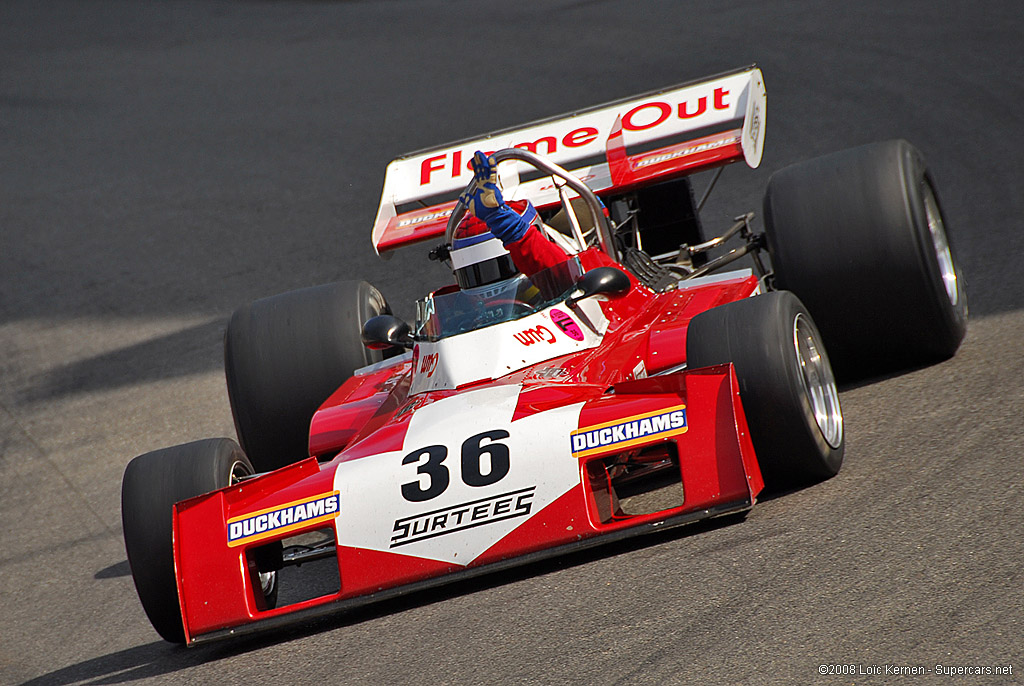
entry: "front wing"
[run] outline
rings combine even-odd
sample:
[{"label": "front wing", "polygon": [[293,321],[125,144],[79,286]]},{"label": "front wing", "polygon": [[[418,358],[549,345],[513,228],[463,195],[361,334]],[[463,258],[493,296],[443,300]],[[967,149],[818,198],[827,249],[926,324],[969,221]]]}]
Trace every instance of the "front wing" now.
[{"label": "front wing", "polygon": [[[462,459],[462,475],[475,497],[452,504],[435,493],[440,482],[428,473],[440,462],[429,455],[405,456],[407,470],[420,465],[421,478],[403,483],[371,482],[376,460],[382,473],[402,461],[403,448],[346,461],[344,454],[324,465],[312,458],[229,488],[176,504],[173,517],[175,570],[187,644],[269,628],[587,547],[750,508],[763,487],[731,364],[620,383],[612,394],[602,394],[575,405],[573,424],[565,427],[558,457],[535,455],[530,467],[517,472],[519,459],[505,463],[490,438],[479,442],[484,462]],[[278,607],[268,608],[259,584],[260,559],[271,546],[308,532],[328,530],[333,535],[338,591]],[[673,479],[681,486],[679,501],[664,509],[634,514],[624,511],[613,486],[616,455],[662,451],[671,446]],[[565,488],[552,485],[558,479],[526,476],[525,487],[514,479],[538,470],[544,459],[570,460],[571,483]],[[511,426],[557,402],[558,390],[540,390],[528,405],[521,399]],[[397,517],[387,498],[402,487],[413,515]],[[382,445],[399,446],[393,434],[382,436]],[[550,470],[565,473],[565,464],[549,465]],[[447,464],[458,470],[458,455]]]}]

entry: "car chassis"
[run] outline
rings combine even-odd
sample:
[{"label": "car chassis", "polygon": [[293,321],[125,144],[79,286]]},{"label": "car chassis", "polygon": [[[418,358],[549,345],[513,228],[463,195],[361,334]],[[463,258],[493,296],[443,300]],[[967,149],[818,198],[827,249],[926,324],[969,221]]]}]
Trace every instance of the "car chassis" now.
[{"label": "car chassis", "polygon": [[[144,454],[127,465],[122,491],[122,514],[129,560],[143,607],[164,639],[191,644],[267,629],[621,539],[750,509],[764,487],[787,488],[831,477],[844,459],[844,429],[829,354],[845,378],[863,378],[897,365],[941,359],[955,353],[966,328],[966,300],[931,179],[918,152],[902,140],[867,146],[794,165],[773,175],[765,199],[765,232],[753,231],[753,212],[739,216],[723,235],[704,241],[698,216],[724,165],[742,159],[756,168],[763,144],[765,100],[760,71],[751,67],[667,90],[399,158],[389,166],[372,244],[380,252],[445,236],[430,257],[442,261],[466,207],[449,197],[461,190],[463,152],[540,134],[569,148],[549,157],[513,144],[493,152],[507,196],[534,200],[550,238],[564,246],[581,274],[564,293],[519,314],[458,335],[432,337],[391,315],[381,295],[365,283],[347,282],[256,302],[233,316],[226,337],[226,373],[239,441],[211,439]],[[328,559],[337,560],[332,587],[278,604],[280,571]],[[851,203],[851,190],[880,180],[905,202]],[[879,256],[896,253],[904,260],[865,287],[862,276]],[[554,158],[577,162],[602,144],[598,132],[605,132],[603,162],[566,171]],[[862,236],[853,265],[831,245],[850,234]],[[697,202],[688,176],[703,169],[715,174]],[[343,348],[345,361],[326,374],[318,364]],[[747,255],[753,270],[720,271]],[[856,322],[860,334],[852,334],[847,315],[865,311]],[[291,400],[298,388],[307,408]],[[910,312],[924,313],[901,329]]]}]

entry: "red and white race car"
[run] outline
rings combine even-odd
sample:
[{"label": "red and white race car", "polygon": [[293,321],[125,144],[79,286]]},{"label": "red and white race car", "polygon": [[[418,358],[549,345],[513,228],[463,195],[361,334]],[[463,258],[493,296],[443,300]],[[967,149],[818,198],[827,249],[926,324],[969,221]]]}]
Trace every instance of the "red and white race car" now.
[{"label": "red and white race car", "polygon": [[[239,440],[206,440],[148,453],[130,461],[123,479],[122,514],[128,559],[142,604],[161,637],[187,644],[270,627],[607,541],[750,509],[764,487],[789,487],[836,475],[844,455],[844,425],[829,355],[847,379],[953,355],[966,331],[966,302],[930,177],[919,154],[904,140],[873,144],[797,164],[773,174],[764,199],[765,232],[755,233],[748,213],[717,239],[704,240],[692,174],[712,170],[704,198],[724,165],[737,161],[759,165],[765,128],[765,92],[760,70],[749,68],[400,158],[389,164],[372,241],[378,252],[451,236],[466,210],[456,199],[473,175],[467,165],[474,150],[494,151],[505,198],[531,200],[540,211],[547,234],[571,256],[562,265],[483,290],[442,289],[421,299],[413,325],[392,316],[382,295],[366,282],[341,282],[262,299],[235,312],[227,329],[225,363],[230,400]],[[326,560],[326,578],[305,588],[281,589],[290,567]],[[726,271],[745,255],[749,268]],[[445,242],[431,256],[445,259]]]}]

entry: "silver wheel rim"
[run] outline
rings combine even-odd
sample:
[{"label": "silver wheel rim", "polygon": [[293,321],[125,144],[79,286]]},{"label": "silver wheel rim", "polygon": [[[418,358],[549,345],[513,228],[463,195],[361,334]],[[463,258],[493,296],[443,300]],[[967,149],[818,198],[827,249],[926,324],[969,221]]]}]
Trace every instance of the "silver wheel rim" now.
[{"label": "silver wheel rim", "polygon": [[[245,463],[237,460],[231,465],[229,480],[229,485],[233,486],[241,482],[247,477],[252,476],[252,472]],[[265,598],[269,596],[273,591],[276,583],[276,571],[260,572],[259,576],[261,589]]]},{"label": "silver wheel rim", "polygon": [[264,598],[268,598],[273,591],[276,581],[277,572],[272,571],[270,572],[260,572],[259,575],[261,588]]},{"label": "silver wheel rim", "polygon": [[823,347],[817,337],[809,319],[798,313],[794,322],[794,345],[805,390],[810,401],[812,413],[816,424],[824,439],[833,449],[838,448],[842,441],[843,433],[843,420],[833,373]]},{"label": "silver wheel rim", "polygon": [[941,215],[935,196],[927,182],[924,186],[924,204],[927,223],[936,255],[942,281],[948,298],[953,307],[957,307],[959,300],[959,291],[956,271]]}]

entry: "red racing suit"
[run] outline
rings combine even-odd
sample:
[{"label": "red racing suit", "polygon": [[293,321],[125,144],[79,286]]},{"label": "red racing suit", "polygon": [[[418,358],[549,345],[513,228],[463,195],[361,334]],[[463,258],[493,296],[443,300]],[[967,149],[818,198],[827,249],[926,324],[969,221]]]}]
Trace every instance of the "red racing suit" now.
[{"label": "red racing suit", "polygon": [[548,240],[536,226],[531,225],[523,237],[505,246],[517,268],[524,274],[530,277],[543,270],[561,264],[569,257],[559,246]]}]

